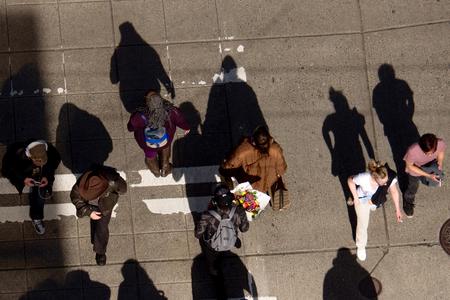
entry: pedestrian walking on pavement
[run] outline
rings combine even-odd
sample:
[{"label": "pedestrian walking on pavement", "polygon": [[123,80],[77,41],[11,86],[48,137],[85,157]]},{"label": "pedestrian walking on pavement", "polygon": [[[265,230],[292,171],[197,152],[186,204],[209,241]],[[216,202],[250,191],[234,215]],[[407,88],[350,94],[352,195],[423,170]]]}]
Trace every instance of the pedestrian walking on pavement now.
[{"label": "pedestrian walking on pavement", "polygon": [[[222,163],[220,171],[223,176],[227,177],[234,176],[239,183],[249,181],[254,189],[264,192],[269,192],[274,184],[285,174],[287,167],[281,146],[271,137],[266,126],[260,126],[255,129],[253,135],[249,138],[244,138],[243,140],[227,159]],[[276,203],[272,203],[273,209],[282,209]]]},{"label": "pedestrian walking on pavement", "polygon": [[109,229],[108,227],[113,209],[118,202],[119,194],[124,194],[127,190],[127,186],[125,181],[114,168],[105,166],[98,165],[92,167],[81,175],[73,187],[70,196],[72,202],[76,207],[77,217],[81,217],[90,216],[91,232],[91,242],[93,245],[93,249],[96,254],[95,258],[98,265],[106,265],[106,253],[109,236]]},{"label": "pedestrian walking on pavement", "polygon": [[397,222],[402,222],[402,215],[399,202],[399,191],[397,185],[397,174],[393,171],[385,163],[384,165],[377,161],[371,160],[368,164],[368,171],[352,176],[348,177],[348,185],[352,195],[357,217],[356,238],[357,256],[359,260],[364,261],[366,258],[366,248],[368,236],[368,229],[370,212],[381,206],[386,200],[386,194],[389,193],[394,203]]},{"label": "pedestrian walking on pavement", "polygon": [[21,195],[25,186],[30,187],[29,201],[30,209],[29,213],[32,223],[37,234],[41,235],[45,233],[45,227],[43,222],[44,216],[44,202],[52,197],[52,188],[55,177],[54,178],[55,171],[61,161],[60,155],[54,146],[43,140],[34,140],[25,143],[19,142],[9,146],[3,159],[2,168],[2,173],[16,188]]},{"label": "pedestrian walking on pavement", "polygon": [[226,185],[222,184],[216,187],[211,203],[213,208],[202,213],[201,217],[195,229],[195,236],[200,240],[200,244],[208,264],[209,273],[214,276],[218,276],[220,272],[219,261],[224,253],[230,250],[234,247],[240,248],[241,244],[238,234],[238,229],[242,232],[246,232],[249,228],[249,223],[245,211],[241,206],[237,206],[233,204],[234,196]]},{"label": "pedestrian walking on pavement", "polygon": [[429,186],[441,186],[443,175],[443,164],[445,153],[446,145],[444,141],[433,134],[428,133],[421,136],[417,144],[415,143],[409,147],[403,159],[406,164],[406,171],[408,175],[408,184],[406,190],[403,195],[403,208],[407,217],[412,218],[414,214],[415,198],[419,184],[419,180],[423,183]]},{"label": "pedestrian walking on pavement", "polygon": [[155,177],[165,177],[172,172],[172,164],[170,163],[171,149],[171,145],[177,126],[185,130],[185,135],[189,133],[190,128],[180,110],[170,102],[163,98],[155,91],[149,91],[145,97],[145,105],[132,114],[127,125],[128,130],[133,132],[138,145],[144,150],[146,165]]}]

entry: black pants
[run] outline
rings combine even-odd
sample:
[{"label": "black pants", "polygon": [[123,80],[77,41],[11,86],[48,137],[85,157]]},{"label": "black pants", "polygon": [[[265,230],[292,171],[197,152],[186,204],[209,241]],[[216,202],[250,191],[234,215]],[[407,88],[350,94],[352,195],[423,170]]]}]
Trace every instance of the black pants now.
[{"label": "black pants", "polygon": [[403,207],[408,206],[413,206],[415,201],[415,196],[418,190],[419,185],[420,177],[418,177],[412,176],[408,174],[408,184],[406,189],[403,195]]},{"label": "black pants", "polygon": [[45,196],[49,191],[51,194],[51,188],[49,187],[39,188],[41,187],[34,186],[33,188],[32,186],[29,196],[29,201],[30,209],[29,214],[31,219],[34,220],[42,220],[44,217],[44,212]]},{"label": "black pants", "polygon": [[91,230],[91,242],[93,245],[93,249],[95,253],[100,254],[106,254],[107,246],[109,238],[109,224],[111,217],[111,212],[109,215],[103,216],[98,220],[90,220]]}]

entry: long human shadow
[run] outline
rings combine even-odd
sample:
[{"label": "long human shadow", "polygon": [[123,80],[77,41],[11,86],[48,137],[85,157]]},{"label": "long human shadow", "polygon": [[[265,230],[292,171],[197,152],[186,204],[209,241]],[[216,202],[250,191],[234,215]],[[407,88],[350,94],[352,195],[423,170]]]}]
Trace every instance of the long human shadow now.
[{"label": "long human shadow", "polygon": [[257,299],[258,295],[257,287],[253,277],[249,272],[247,268],[242,261],[239,256],[231,252],[227,252],[219,259],[218,264],[219,275],[215,278],[208,273],[208,267],[202,253],[200,254],[193,259],[193,263],[191,268],[192,288],[192,299],[245,299],[245,291],[255,299]]},{"label": "long human shadow", "polygon": [[[350,108],[347,99],[341,91],[337,91],[332,87],[329,88],[329,99],[334,106],[335,112],[327,116],[323,122],[322,131],[323,137],[331,155],[331,172],[333,176],[338,177],[343,191],[344,199],[345,200],[352,196],[347,183],[348,177],[364,171],[366,167],[366,163],[362,146],[359,139],[361,138],[369,158],[374,158],[374,151],[365,129],[365,117],[357,111],[356,107]],[[353,206],[347,206],[348,215],[352,230],[353,239],[355,239],[356,231],[356,214]]]},{"label": "long human shadow", "polygon": [[[233,148],[237,146],[243,137],[250,136],[255,128],[261,125],[266,126],[266,122],[258,103],[256,95],[251,86],[247,84],[245,70],[238,67],[234,59],[230,56],[226,56],[223,60],[220,67],[220,73],[214,77],[214,83],[210,89],[204,122],[202,122],[198,111],[191,102],[181,103],[180,108],[192,126],[188,136],[177,140],[173,146],[173,159],[175,167],[212,166],[217,166],[227,157]],[[197,203],[199,196],[210,196],[214,187],[211,183],[199,184],[188,183],[185,187],[188,203],[195,220],[197,215],[194,211],[201,207],[206,208],[204,204]],[[188,173],[184,174],[174,172],[173,176],[177,181],[183,174],[187,182],[194,182],[195,174]],[[213,175],[210,182],[216,181]]]},{"label": "long human shadow", "polygon": [[123,265],[121,271],[123,279],[119,286],[118,296],[117,300],[141,299],[164,300],[168,299],[165,295],[163,291],[157,289],[153,282],[150,278],[146,272],[139,263],[139,262],[133,259],[128,259]]},{"label": "long human shadow", "polygon": [[81,270],[75,270],[66,274],[66,275],[62,281],[64,282],[59,282],[57,278],[48,278],[39,283],[26,293],[19,298],[19,300],[37,299],[48,300],[73,299],[86,299],[109,300],[111,296],[111,289],[106,285],[96,281],[92,281],[88,272]]},{"label": "long human shadow", "polygon": [[326,273],[323,284],[323,299],[328,300],[369,299],[361,294],[360,289],[365,296],[370,296],[370,299],[378,299],[376,287],[371,279],[369,272],[359,265],[354,254],[353,256],[348,248],[340,248],[337,252],[336,258],[333,261],[333,267]]},{"label": "long human shadow", "polygon": [[[0,143],[5,151],[5,145],[39,139],[43,139],[53,143],[49,124],[52,118],[49,112],[53,102],[47,95],[48,91],[44,87],[56,88],[47,79],[46,65],[41,61],[45,51],[27,51],[31,49],[41,49],[42,33],[37,25],[37,16],[29,10],[9,10],[8,17],[9,31],[14,29],[14,35],[9,35],[5,45],[1,40],[2,48],[6,45],[10,48],[1,55],[2,77],[0,101]],[[34,264],[38,264],[43,267],[58,266],[63,266],[65,262],[65,256],[61,243],[66,240],[53,238],[58,228],[48,223],[58,223],[59,221],[46,222],[47,232],[38,240],[30,221],[27,216],[24,222],[8,222],[0,223],[2,246],[0,250],[1,265],[9,268],[27,269]],[[19,208],[29,204],[28,194],[5,194],[3,190],[0,194],[1,206],[7,206]],[[52,199],[46,200],[46,204],[58,202],[55,198],[61,197],[61,193],[54,193]],[[2,14],[5,14],[5,7],[1,6]],[[26,244],[22,240],[32,238]],[[44,205],[44,218],[46,215],[46,209]]]},{"label": "long human shadow", "polygon": [[414,110],[415,106],[414,103],[413,92],[406,81],[396,78],[393,66],[389,64],[382,64],[378,70],[379,83],[375,87],[373,91],[373,105],[384,130],[384,134],[387,138],[390,145],[397,171],[399,180],[399,185],[402,191],[406,190],[407,182],[407,177],[405,171],[405,163],[403,158],[409,146],[419,140],[420,135],[416,126],[413,121]]},{"label": "long human shadow", "polygon": [[245,137],[251,136],[255,128],[261,125],[268,126],[259,105],[256,94],[251,86],[247,84],[245,69],[238,66],[232,56],[228,55],[224,57],[221,66],[221,75],[217,77],[211,89],[203,129],[205,135],[213,135],[217,133],[224,133],[229,135],[230,142],[226,150],[230,150],[237,145]]},{"label": "long human shadow", "polygon": [[130,113],[134,112],[136,108],[144,104],[144,96],[150,90],[161,91],[161,83],[165,87],[168,93],[174,98],[175,92],[173,85],[161,62],[160,57],[156,50],[145,41],[139,34],[131,22],[124,22],[118,27],[121,35],[119,44],[116,48],[111,58],[110,75],[110,79],[113,84],[119,84],[120,97],[124,107]]},{"label": "long human shadow", "polygon": [[65,103],[61,108],[59,114],[59,120],[56,132],[56,139],[59,151],[64,165],[68,168],[75,174],[81,174],[94,164],[98,164],[102,165],[107,159],[113,148],[111,137],[100,119],[94,115],[86,111],[79,108],[74,103]]}]

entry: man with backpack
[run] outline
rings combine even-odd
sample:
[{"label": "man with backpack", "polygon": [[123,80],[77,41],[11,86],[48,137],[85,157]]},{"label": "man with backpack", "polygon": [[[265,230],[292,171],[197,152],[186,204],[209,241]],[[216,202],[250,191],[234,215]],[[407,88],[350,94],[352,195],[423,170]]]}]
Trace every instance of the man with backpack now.
[{"label": "man with backpack", "polygon": [[214,192],[214,196],[211,201],[213,208],[203,213],[195,229],[195,236],[199,239],[202,250],[207,262],[210,274],[217,278],[220,272],[219,264],[222,254],[230,250],[234,247],[240,248],[240,241],[238,237],[238,229],[242,232],[246,232],[249,228],[249,223],[246,216],[245,210],[240,206],[233,205],[234,195],[227,186],[222,184],[217,187]]}]

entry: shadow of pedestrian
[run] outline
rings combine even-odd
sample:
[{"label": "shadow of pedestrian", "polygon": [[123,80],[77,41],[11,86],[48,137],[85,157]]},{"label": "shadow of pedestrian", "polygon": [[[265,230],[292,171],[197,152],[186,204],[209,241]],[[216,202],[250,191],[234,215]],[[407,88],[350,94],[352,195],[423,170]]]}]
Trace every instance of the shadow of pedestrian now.
[{"label": "shadow of pedestrian", "polygon": [[119,27],[121,38],[119,44],[111,58],[110,79],[113,84],[119,84],[120,96],[124,107],[130,113],[134,112],[136,108],[143,105],[144,97],[149,90],[153,90],[159,93],[161,89],[160,83],[164,85],[168,93],[170,93],[172,98],[176,97],[173,85],[162,64],[158,52],[142,38],[130,22],[124,22]]},{"label": "shadow of pedestrian", "polygon": [[173,174],[173,178],[178,182],[184,175],[186,182],[185,189],[189,208],[195,224],[200,215],[207,207],[208,200],[203,201],[205,195],[211,195],[211,182],[215,182],[215,177],[211,174],[210,182],[202,184],[191,184],[190,182],[195,181],[196,174],[189,172],[183,172],[181,168],[198,167],[218,164],[213,157],[216,150],[206,143],[208,139],[204,139],[202,133],[202,126],[200,113],[191,102],[184,102],[180,104],[179,108],[191,128],[189,134],[174,141],[173,146],[173,164],[178,168]]},{"label": "shadow of pedestrian", "polygon": [[420,136],[417,128],[413,121],[414,109],[414,105],[413,92],[406,81],[396,78],[393,66],[388,64],[382,64],[378,70],[378,76],[380,81],[375,87],[373,91],[373,106],[384,129],[384,134],[387,138],[389,142],[398,174],[399,181],[399,185],[402,191],[405,191],[407,184],[407,177],[405,171],[405,164],[403,158],[409,146],[418,141]]},{"label": "shadow of pedestrian", "polygon": [[81,174],[93,164],[103,165],[112,151],[113,147],[111,137],[100,119],[97,117],[71,103],[65,103],[61,108],[59,115],[59,122],[57,127],[56,136],[57,145],[64,165],[68,168],[75,174]]},{"label": "shadow of pedestrian", "polygon": [[239,256],[229,251],[220,254],[221,256],[218,262],[219,276],[211,276],[208,271],[208,267],[203,255],[203,253],[195,257],[191,268],[192,288],[192,295],[193,299],[226,299],[230,298],[243,299],[247,296],[251,296],[255,299],[257,299],[258,295],[256,284],[252,275],[251,275]]},{"label": "shadow of pedestrian", "polygon": [[119,284],[118,300],[141,299],[164,300],[168,299],[165,295],[163,291],[157,289],[153,282],[149,277],[145,270],[141,266],[138,261],[132,259],[128,259],[124,264],[121,270],[124,280]]},{"label": "shadow of pedestrian", "polygon": [[[362,267],[358,263],[355,256],[350,251],[348,248],[341,248],[337,251],[337,255],[333,262],[333,266],[325,275],[323,286],[323,300],[329,300],[368,299],[378,299],[377,294],[377,287],[373,284],[372,280],[366,280],[371,278],[369,273]],[[363,289],[364,295],[370,297],[365,297],[361,294],[360,289]]]},{"label": "shadow of pedestrian", "polygon": [[[260,107],[255,93],[251,86],[247,84],[246,74],[244,68],[238,67],[232,56],[226,55],[222,62],[220,75],[215,77],[215,82],[211,89],[204,123],[203,132],[204,136],[213,135],[216,133],[225,133],[229,134],[230,143],[224,148],[226,155],[232,149],[239,144],[243,137],[251,136],[255,128],[261,125],[267,127],[267,125]],[[226,156],[225,154],[221,159]]]},{"label": "shadow of pedestrian", "polygon": [[[218,166],[231,151],[246,136],[250,136],[255,128],[260,125],[267,125],[259,106],[255,92],[247,83],[245,70],[238,67],[232,56],[226,56],[223,60],[221,66],[221,72],[214,77],[214,83],[209,92],[208,101],[205,118],[202,125],[200,114],[191,102],[183,102],[180,107],[192,127],[189,135],[174,142],[173,149],[174,157],[173,161],[176,167]],[[174,172],[174,179],[178,180],[184,175],[187,182],[185,188],[191,212],[195,211],[200,212],[206,208],[209,201],[208,196],[210,196],[215,186],[216,178],[212,175],[208,183],[195,184],[197,174]],[[194,219],[197,214],[193,213]]]},{"label": "shadow of pedestrian", "polygon": [[[50,52],[42,51],[46,46],[40,43],[49,40],[38,24],[42,22],[31,10],[23,9],[13,9],[8,11],[8,18],[9,30],[13,28],[14,34],[4,35],[8,29],[4,27],[4,19],[2,20],[0,44],[2,49],[7,45],[6,49],[0,57],[2,84],[0,98],[0,139],[1,149],[4,153],[5,145],[32,140],[43,139],[50,143],[54,143],[54,137],[52,109],[59,102],[52,99],[55,94],[50,88],[56,89],[58,83],[53,72],[62,66],[62,59],[49,67],[48,61]],[[2,206],[9,206],[12,211],[6,218],[16,215],[17,222],[7,222],[0,223],[0,238],[2,242],[0,263],[8,269],[23,269],[27,272],[34,267],[63,266],[66,261],[66,253],[62,248],[62,239],[54,237],[64,230],[55,233],[53,225],[47,226],[47,232],[41,236],[36,233],[29,217],[28,208],[29,202],[28,187],[21,196],[13,192],[1,191],[0,198]],[[62,193],[54,193],[53,198],[45,201],[46,204],[54,204]],[[6,12],[6,6],[2,5],[0,10],[3,16]],[[58,57],[57,52],[51,52],[51,57]],[[3,268],[6,276],[13,276]],[[44,205],[44,217],[48,214]],[[8,36],[6,44],[4,38]]]},{"label": "shadow of pedestrian", "polygon": [[72,299],[85,299],[108,300],[111,298],[111,289],[106,285],[96,281],[92,281],[88,272],[81,270],[77,270],[68,272],[65,277],[60,277],[57,269],[55,269],[53,276],[37,284],[28,292],[19,298],[21,300],[36,299],[49,300]]},{"label": "shadow of pedestrian", "polygon": [[[329,99],[333,104],[336,112],[328,115],[323,122],[322,131],[323,137],[331,155],[331,172],[333,176],[337,176],[341,184],[345,200],[352,196],[348,186],[347,181],[348,177],[365,171],[366,167],[366,163],[362,147],[359,139],[361,138],[369,158],[374,158],[374,151],[365,129],[365,119],[363,115],[359,113],[355,107],[350,108],[347,99],[341,91],[337,91],[330,87],[329,92]],[[352,233],[353,239],[355,239],[356,229],[356,214],[353,206],[347,206],[349,219],[352,229]]]}]

